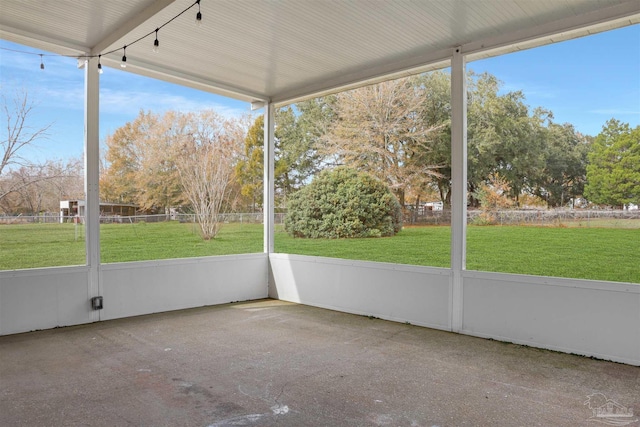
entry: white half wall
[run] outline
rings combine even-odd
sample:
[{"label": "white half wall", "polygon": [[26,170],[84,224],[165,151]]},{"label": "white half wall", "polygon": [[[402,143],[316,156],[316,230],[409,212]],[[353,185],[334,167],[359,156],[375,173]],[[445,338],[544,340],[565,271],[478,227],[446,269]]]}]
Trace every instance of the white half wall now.
[{"label": "white half wall", "polygon": [[446,269],[349,260],[334,259],[330,258],[273,253],[269,255],[271,273],[269,296],[278,299],[357,314],[374,316],[379,318],[435,328],[449,330],[450,306],[449,302],[450,270]]},{"label": "white half wall", "polygon": [[266,298],[268,293],[268,258],[265,253],[244,255],[235,255],[184,259],[106,264],[101,265],[101,279],[104,301],[104,308],[101,312],[101,320],[105,320],[195,307],[233,302]]},{"label": "white half wall", "polygon": [[87,323],[91,321],[90,316],[91,312],[88,294],[88,267],[61,267],[59,268],[45,268],[28,270],[0,271],[0,335],[12,334],[36,330]]},{"label": "white half wall", "polygon": [[[104,309],[99,311],[100,320],[105,320],[208,305],[266,298],[268,293],[268,257],[265,253],[109,264],[101,265],[99,274],[104,301]],[[90,307],[89,280],[89,267],[83,266],[4,271],[0,271],[0,335],[88,323],[96,320],[95,312]]]},{"label": "white half wall", "polygon": [[[248,254],[215,257],[109,264],[99,267],[105,307],[99,312],[102,320],[269,297],[320,307],[446,330],[452,328],[452,274],[450,269],[423,267],[284,254]],[[640,284],[606,282],[469,271],[464,271],[462,295],[463,333],[476,336],[600,358],[640,366]],[[0,271],[0,335],[88,323],[94,320],[89,301],[88,266],[8,271]]]},{"label": "white half wall", "polygon": [[493,339],[606,359],[640,366],[640,285],[636,284],[527,276],[468,271],[464,273],[463,333]]},{"label": "white half wall", "polygon": [[[464,271],[462,275],[462,333],[475,336],[599,358],[640,366],[640,285],[636,284],[542,277],[496,273]],[[453,293],[451,271],[447,269],[421,267],[296,255],[270,254],[271,273],[269,296],[288,301],[440,329],[452,330]]]}]

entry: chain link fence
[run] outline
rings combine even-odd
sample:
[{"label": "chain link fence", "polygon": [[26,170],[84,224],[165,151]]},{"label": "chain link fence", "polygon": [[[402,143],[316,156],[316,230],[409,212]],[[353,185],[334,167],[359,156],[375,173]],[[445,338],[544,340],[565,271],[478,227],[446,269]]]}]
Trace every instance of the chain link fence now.
[{"label": "chain link fence", "polygon": [[[584,210],[580,209],[566,210],[562,209],[554,210],[507,210],[491,211],[473,210],[467,212],[468,224],[485,224],[487,215],[491,217],[491,223],[498,225],[560,225],[564,223],[582,222],[587,225],[605,220],[640,220],[640,210]],[[146,222],[151,223],[171,221],[178,221],[182,223],[196,223],[195,214],[158,214],[156,215],[117,216],[101,216],[100,222],[112,224],[122,223],[126,224]],[[425,210],[420,212],[411,211],[404,214],[404,225],[451,225],[451,210]],[[64,223],[84,223],[84,217],[72,216],[63,216],[51,213],[45,213],[40,215],[30,216],[0,216],[0,224]],[[232,223],[263,224],[263,213],[228,213],[219,215],[221,223]],[[285,213],[275,213],[275,224],[283,224]]]},{"label": "chain link fence", "polygon": [[[147,222],[145,223],[151,223],[171,221],[178,221],[182,223],[196,223],[196,218],[194,214],[158,214],[154,215],[145,215],[127,216],[113,215],[100,217],[100,222],[106,224],[115,224],[122,223],[126,224]],[[84,224],[84,217],[80,216],[62,216],[58,214],[50,213],[30,216],[21,215],[13,216],[0,216],[0,224],[25,224],[48,223],[79,223]],[[220,222],[225,223],[237,223],[262,224],[263,220],[263,213],[228,213],[219,215]],[[275,224],[283,224],[285,214],[281,213],[275,213]]]},{"label": "chain link fence", "polygon": [[[467,214],[467,220],[469,224],[475,224],[484,223],[487,216],[492,218],[491,224],[502,225],[542,225],[547,226],[568,223],[583,222],[587,225],[608,220],[612,221],[621,220],[640,220],[640,210],[589,210],[575,209],[523,210],[506,210],[486,211],[468,209]],[[451,210],[426,210],[421,212],[410,212],[405,215],[404,221],[405,225],[451,225]]]}]

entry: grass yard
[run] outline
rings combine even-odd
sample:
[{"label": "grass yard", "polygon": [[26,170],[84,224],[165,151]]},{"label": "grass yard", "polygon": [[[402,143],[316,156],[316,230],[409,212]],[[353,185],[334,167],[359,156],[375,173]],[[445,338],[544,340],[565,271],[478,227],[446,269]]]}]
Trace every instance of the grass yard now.
[{"label": "grass yard", "polygon": [[83,225],[65,224],[1,224],[0,229],[0,270],[72,265],[85,265],[85,234]]},{"label": "grass yard", "polygon": [[[141,223],[131,224],[101,224],[101,262],[106,263],[219,255],[262,252],[262,226],[253,224],[228,224],[222,227],[217,240],[205,241],[200,238],[195,225],[176,222],[154,223]],[[78,226],[77,238],[74,224],[22,224],[18,225],[0,225],[0,270],[70,265],[85,265],[84,226]]]},{"label": "grass yard", "polygon": [[506,226],[468,227],[467,238],[467,269],[523,274],[590,279],[640,283],[640,229],[592,228],[569,228]]},{"label": "grass yard", "polygon": [[[467,268],[475,270],[640,283],[640,228],[582,227],[468,226]],[[101,259],[103,263],[262,252],[262,226],[258,224],[224,224],[218,237],[212,241],[200,240],[195,224],[167,223],[101,224]],[[391,238],[334,240],[324,239],[293,239],[280,229],[276,231],[275,246],[276,252],[441,267],[448,267],[450,263],[450,228],[443,226],[407,227],[396,236]],[[73,224],[32,224],[28,225],[0,225],[0,270],[84,264],[84,231],[80,225],[76,230]]]},{"label": "grass yard", "polygon": [[221,229],[216,239],[207,241],[200,238],[197,224],[173,222],[124,224],[101,224],[101,262],[108,263],[145,260],[179,258],[247,253],[257,253],[263,251],[263,232],[261,224],[224,224]]},{"label": "grass yard", "polygon": [[427,266],[444,267],[450,267],[450,243],[451,235],[450,228],[445,226],[429,226],[425,227],[406,227],[394,237],[376,238],[334,239],[295,239],[282,231],[277,232],[275,238],[275,252],[308,255],[315,255],[338,258],[363,260]]}]

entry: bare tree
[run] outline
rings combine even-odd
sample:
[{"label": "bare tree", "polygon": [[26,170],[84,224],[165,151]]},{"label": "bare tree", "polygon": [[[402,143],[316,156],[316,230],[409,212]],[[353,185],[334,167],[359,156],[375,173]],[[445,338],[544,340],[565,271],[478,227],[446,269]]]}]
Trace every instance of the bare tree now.
[{"label": "bare tree", "polygon": [[35,214],[41,212],[58,212],[59,200],[82,198],[84,193],[83,186],[83,163],[81,159],[76,158],[65,161],[56,161],[50,160],[42,164],[30,164],[10,169],[0,180],[0,212],[13,213]]},{"label": "bare tree", "polygon": [[430,177],[439,175],[437,165],[430,165],[414,160],[417,154],[429,150],[429,138],[439,127],[425,123],[423,115],[425,88],[416,84],[410,79],[398,79],[337,94],[334,110],[337,117],[333,126],[325,136],[324,154],[338,163],[371,173],[387,183],[397,196],[402,205],[405,201],[405,195],[412,186],[418,187]]},{"label": "bare tree", "polygon": [[242,120],[225,119],[213,111],[205,111],[198,114],[188,114],[186,120],[192,126],[184,136],[176,157],[176,163],[183,189],[195,213],[199,225],[202,238],[208,240],[215,238],[219,231],[221,222],[220,215],[233,206],[234,193],[235,166],[242,152],[242,147],[247,127]]},{"label": "bare tree", "polygon": [[0,177],[5,172],[5,168],[15,165],[23,166],[30,163],[28,160],[22,157],[20,152],[23,148],[32,144],[37,140],[46,136],[51,124],[38,128],[32,128],[29,124],[29,119],[33,112],[34,106],[34,102],[30,100],[27,90],[17,91],[13,100],[8,100],[4,94],[2,95],[3,103],[3,110],[6,122],[6,133],[0,142],[0,153],[2,157],[0,161]]},{"label": "bare tree", "polygon": [[[34,110],[34,102],[30,100],[27,90],[24,89],[15,93],[14,98],[9,100],[3,92],[2,99],[2,107],[5,123],[0,141],[0,209],[6,212],[10,212],[14,209],[8,209],[9,205],[16,206],[16,200],[20,200],[23,196],[17,192],[25,193],[29,187],[49,178],[41,173],[46,165],[37,165],[22,156],[23,149],[33,144],[39,139],[46,137],[50,124],[37,128],[31,127],[29,123]],[[3,200],[13,193],[13,200]]]}]

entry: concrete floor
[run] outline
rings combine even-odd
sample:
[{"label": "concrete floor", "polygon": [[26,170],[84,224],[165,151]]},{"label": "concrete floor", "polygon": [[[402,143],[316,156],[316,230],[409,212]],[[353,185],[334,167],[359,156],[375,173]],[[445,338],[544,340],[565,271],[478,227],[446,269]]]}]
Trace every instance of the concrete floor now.
[{"label": "concrete floor", "polygon": [[5,426],[326,426],[561,426],[594,425],[593,412],[585,402],[602,404],[602,395],[635,413],[629,425],[636,425],[640,409],[640,368],[530,348],[272,300],[265,300],[195,309],[10,336],[0,337],[0,425]]}]

